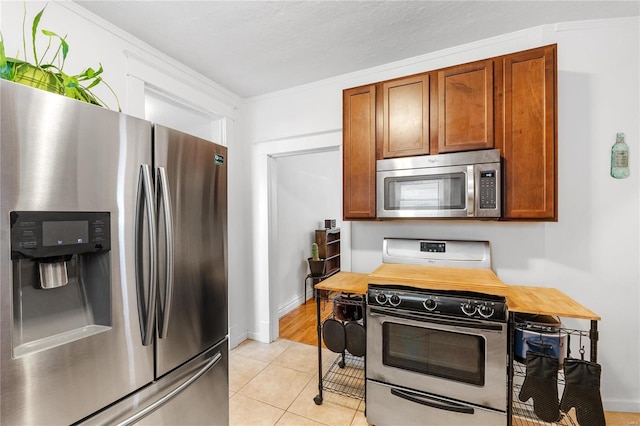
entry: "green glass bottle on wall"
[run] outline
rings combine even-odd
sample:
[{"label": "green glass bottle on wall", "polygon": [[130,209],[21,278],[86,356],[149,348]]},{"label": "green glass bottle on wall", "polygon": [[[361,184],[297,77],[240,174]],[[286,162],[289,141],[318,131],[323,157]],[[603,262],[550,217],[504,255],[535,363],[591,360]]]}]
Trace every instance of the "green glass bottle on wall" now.
[{"label": "green glass bottle on wall", "polygon": [[624,133],[617,133],[616,137],[616,141],[611,150],[611,171],[610,173],[612,177],[619,179],[627,178],[629,175],[629,167],[628,163],[629,155],[629,148],[625,141],[625,137]]}]

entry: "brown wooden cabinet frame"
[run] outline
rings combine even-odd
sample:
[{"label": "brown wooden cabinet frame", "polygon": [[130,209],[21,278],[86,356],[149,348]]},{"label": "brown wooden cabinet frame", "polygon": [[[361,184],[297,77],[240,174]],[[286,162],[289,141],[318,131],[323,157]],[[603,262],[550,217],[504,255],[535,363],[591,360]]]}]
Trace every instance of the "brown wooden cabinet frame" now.
[{"label": "brown wooden cabinet frame", "polygon": [[[376,160],[384,158],[492,148],[501,149],[503,171],[502,220],[558,221],[557,187],[557,46],[554,44],[537,48],[359,87],[343,90],[343,219],[348,220],[376,220]],[[446,90],[446,77],[483,71],[484,80],[474,76],[469,78],[470,87],[463,89],[476,90],[469,98],[483,105],[474,107],[477,116],[472,121],[486,132],[485,137],[449,144],[447,139]],[[389,104],[388,90],[405,84],[419,84],[421,97],[424,103],[418,125],[413,124],[413,137],[421,129],[420,143],[409,149],[401,142],[398,147],[389,144]],[[413,95],[413,118],[417,117],[416,90]],[[454,102],[464,102],[464,96],[460,94]],[[454,83],[464,86],[465,80]]]},{"label": "brown wooden cabinet frame", "polygon": [[376,135],[377,131],[377,95],[378,91],[375,84],[344,90],[343,95],[343,217],[348,220],[367,219],[376,219],[376,177],[375,172],[377,153]]},{"label": "brown wooden cabinet frame", "polygon": [[503,180],[503,205],[502,220],[558,221],[557,188],[557,52],[557,45],[550,45],[495,58],[496,68],[496,128],[501,130],[496,133],[496,147],[501,149]]}]

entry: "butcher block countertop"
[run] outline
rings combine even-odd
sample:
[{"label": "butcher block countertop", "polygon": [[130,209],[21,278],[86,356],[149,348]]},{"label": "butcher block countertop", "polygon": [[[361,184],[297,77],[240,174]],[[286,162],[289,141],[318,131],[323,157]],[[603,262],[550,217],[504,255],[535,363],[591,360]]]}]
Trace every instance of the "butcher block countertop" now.
[{"label": "butcher block countertop", "polygon": [[325,290],[339,292],[357,294],[367,294],[368,280],[369,275],[364,273],[357,273],[340,271],[334,275],[323,281],[322,281],[315,285],[315,289]]},{"label": "butcher block countertop", "polygon": [[490,269],[457,268],[434,266],[385,263],[370,274],[346,272],[342,271],[315,285],[315,289],[357,294],[366,294],[368,284],[390,284],[405,285],[423,289],[470,291],[506,296],[508,309],[513,312],[553,315],[563,317],[593,320],[600,320],[600,317],[562,292],[554,288],[521,286],[504,284]]},{"label": "butcher block countertop", "polygon": [[597,315],[559,290],[554,288],[535,287],[523,286],[510,286],[510,291],[507,297],[507,305],[510,311],[535,314],[540,314],[592,320],[601,320],[601,317]]},{"label": "butcher block countertop", "polygon": [[505,284],[489,269],[462,268],[386,263],[378,267],[369,277],[369,284],[387,284],[408,285],[422,289],[472,291],[507,296],[509,287]]}]

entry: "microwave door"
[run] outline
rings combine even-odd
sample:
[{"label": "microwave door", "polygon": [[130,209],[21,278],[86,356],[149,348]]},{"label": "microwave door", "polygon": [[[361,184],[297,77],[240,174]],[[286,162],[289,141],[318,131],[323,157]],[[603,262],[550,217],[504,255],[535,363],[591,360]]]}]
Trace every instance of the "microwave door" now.
[{"label": "microwave door", "polygon": [[438,179],[431,179],[429,180],[398,180],[390,184],[391,199],[397,200],[395,203],[399,209],[406,210],[426,209],[435,210],[441,208],[445,201],[445,189],[442,181]]},{"label": "microwave door", "polygon": [[454,166],[450,167],[427,168],[407,170],[385,171],[377,173],[378,200],[378,218],[395,218],[466,217],[473,212],[473,207],[474,178],[472,166]]}]

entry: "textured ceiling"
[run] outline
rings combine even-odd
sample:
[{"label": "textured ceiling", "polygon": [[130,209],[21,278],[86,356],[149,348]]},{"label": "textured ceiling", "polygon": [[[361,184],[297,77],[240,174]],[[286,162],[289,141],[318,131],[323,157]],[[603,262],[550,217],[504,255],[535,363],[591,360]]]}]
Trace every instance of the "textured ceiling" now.
[{"label": "textured ceiling", "polygon": [[250,97],[371,67],[514,31],[546,24],[581,20],[635,16],[640,14],[640,1],[324,1],[127,1],[94,0],[76,2],[85,8],[223,86],[242,97]]}]

